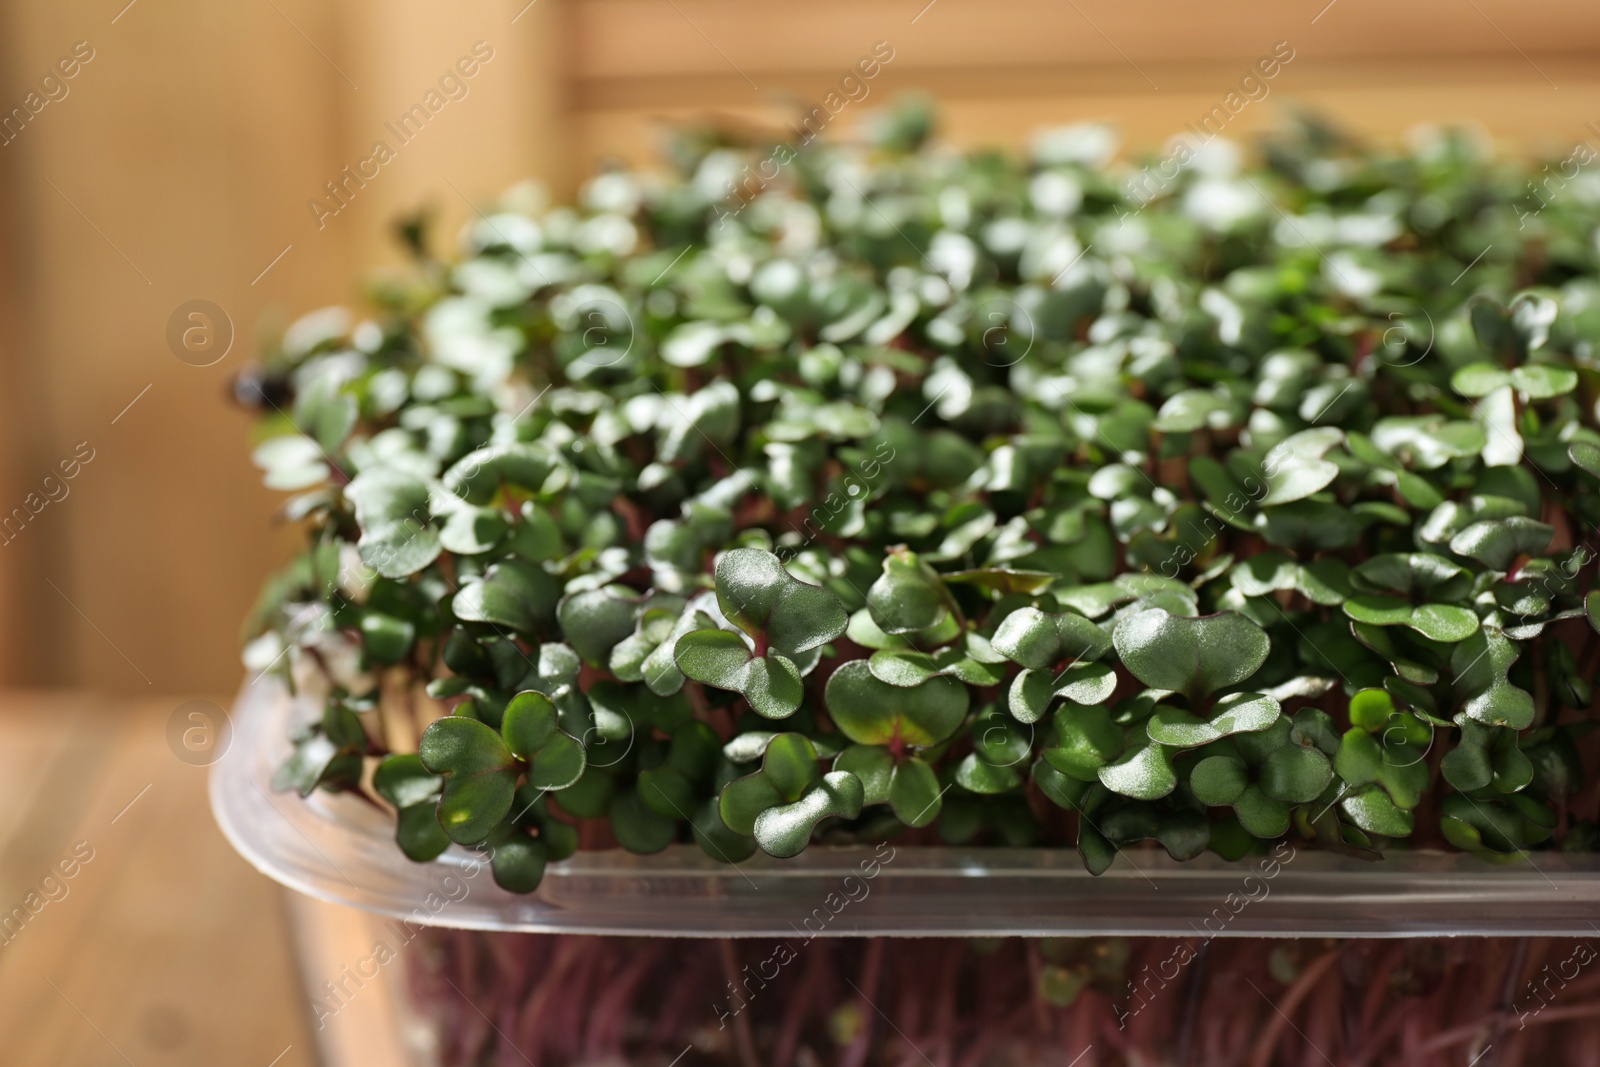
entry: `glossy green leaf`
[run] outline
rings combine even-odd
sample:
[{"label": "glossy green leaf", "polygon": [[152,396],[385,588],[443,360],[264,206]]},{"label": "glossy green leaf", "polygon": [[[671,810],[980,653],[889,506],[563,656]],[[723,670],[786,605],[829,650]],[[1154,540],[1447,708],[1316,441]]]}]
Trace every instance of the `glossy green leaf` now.
[{"label": "glossy green leaf", "polygon": [[561,599],[555,614],[568,644],[588,663],[604,663],[608,661],[614,648],[634,631],[639,601],[630,590],[616,586],[608,586],[604,588],[573,593]]},{"label": "glossy green leaf", "polygon": [[521,632],[534,632],[553,615],[559,593],[559,585],[554,578],[535,565],[508,560],[492,565],[482,579],[463,584],[451,602],[451,610],[463,621],[485,623]]},{"label": "glossy green leaf", "polygon": [[427,484],[414,477],[386,467],[362,472],[346,486],[344,492],[355,508],[361,534],[358,546],[362,561],[385,578],[401,578],[417,572],[434,561],[441,551],[438,529],[433,526]]},{"label": "glossy green leaf", "polygon": [[1260,502],[1262,506],[1278,505],[1304,499],[1326,488],[1339,474],[1339,466],[1323,458],[1328,451],[1343,442],[1343,432],[1335,428],[1324,426],[1302,431],[1289,437],[1269,450],[1263,462],[1268,488]]},{"label": "glossy green leaf", "polygon": [[557,710],[548,697],[539,692],[530,690],[517,694],[507,703],[502,723],[502,735],[514,755],[528,763],[528,782],[536,788],[548,790],[563,789],[577,781],[586,767],[584,743],[560,729]]},{"label": "glossy green leaf", "polygon": [[820,645],[844,633],[849,618],[834,594],[794,578],[773,554],[757,549],[735,549],[723,554],[716,567],[718,604],[726,617],[752,637],[770,643],[772,648],[790,658]]},{"label": "glossy green leaf", "polygon": [[956,766],[954,778],[956,783],[970,792],[985,795],[996,795],[1011,792],[1022,784],[1022,775],[1015,767],[990,764],[974,753],[962,759]]},{"label": "glossy green leaf", "polygon": [[1569,445],[1568,452],[1570,460],[1582,470],[1600,480],[1600,445],[1590,440],[1574,441]]},{"label": "glossy green leaf", "polygon": [[399,810],[437,800],[444,785],[443,777],[429,771],[423,764],[419,756],[414,754],[396,754],[386,757],[379,765],[373,775],[373,787],[382,797]]},{"label": "glossy green leaf", "polygon": [[863,805],[888,803],[891,784],[897,768],[894,758],[886,749],[876,746],[858,744],[847,747],[835,758],[833,770],[846,771],[856,776],[863,786]]},{"label": "glossy green leaf", "polygon": [[1159,704],[1147,724],[1147,733],[1151,740],[1177,748],[1196,747],[1233,734],[1266,730],[1280,717],[1280,706],[1276,698],[1254,693],[1232,693],[1218,700],[1212,708],[1209,718],[1203,719],[1173,705]]},{"label": "glossy green leaf", "polygon": [[[670,696],[679,692],[685,677],[676,664],[676,650],[679,639],[692,631],[716,629],[715,620],[700,610],[689,610],[677,619],[668,635],[648,654],[640,665],[639,672],[650,692],[659,697]],[[613,662],[615,657],[620,644],[613,649]]]},{"label": "glossy green leaf", "polygon": [[413,862],[429,862],[440,856],[451,844],[451,839],[439,821],[436,803],[431,801],[400,809],[397,813],[396,841],[402,853]]},{"label": "glossy green leaf", "polygon": [[1485,362],[1471,364],[1456,371],[1451,377],[1451,387],[1458,393],[1469,398],[1481,398],[1510,383],[1511,379],[1510,373],[1501,367]]},{"label": "glossy green leaf", "polygon": [[651,854],[663,850],[676,839],[676,819],[656,813],[647,805],[637,791],[629,790],[618,793],[611,801],[608,812],[612,831],[621,847],[636,854]]},{"label": "glossy green leaf", "polygon": [[1287,804],[1270,796],[1258,785],[1250,784],[1232,803],[1233,810],[1241,825],[1254,836],[1265,839],[1280,837],[1288,830],[1290,822],[1290,810]]},{"label": "glossy green leaf", "polygon": [[1382,689],[1371,688],[1359,691],[1350,698],[1349,713],[1352,724],[1373,733],[1383,728],[1395,713],[1394,702],[1390,693]]},{"label": "glossy green leaf", "polygon": [[497,732],[482,723],[457,714],[436,720],[425,730],[419,744],[419,759],[426,769],[445,778],[437,819],[452,840],[462,844],[478,844],[509,813],[521,767],[512,751]]},{"label": "glossy green leaf", "polygon": [[1462,642],[1479,630],[1478,617],[1468,608],[1451,605],[1435,604],[1412,605],[1397,597],[1366,594],[1350,598],[1343,605],[1344,613],[1357,622],[1373,626],[1407,626],[1431,640],[1447,643]]},{"label": "glossy green leaf", "polygon": [[993,649],[1029,670],[1044,670],[1086,660],[1097,660],[1111,649],[1111,637],[1087,618],[1073,612],[1046,613],[1031,607],[1025,607],[1008,615],[998,628],[992,640]]},{"label": "glossy green leaf", "polygon": [[380,795],[397,809],[396,840],[402,852],[414,862],[427,862],[436,858],[450,845],[450,839],[437,819],[437,805],[444,783],[443,778],[428,771],[416,754],[397,754],[386,757],[374,772],[373,787]]},{"label": "glossy green leaf", "polygon": [[492,875],[497,885],[513,893],[532,893],[542,880],[549,856],[545,845],[522,834],[515,834],[495,843],[490,862]]},{"label": "glossy green leaf", "polygon": [[1469,718],[1484,724],[1506,726],[1514,730],[1525,729],[1532,723],[1535,711],[1531,694],[1509,682],[1507,673],[1520,655],[1520,648],[1502,635],[1485,629],[1477,632],[1456,646],[1451,656],[1451,667],[1457,687],[1468,696],[1462,711]]},{"label": "glossy green leaf", "polygon": [[843,733],[855,743],[881,745],[897,741],[917,748],[938,744],[952,736],[965,717],[970,699],[964,685],[948,677],[935,677],[912,689],[890,685],[875,678],[864,661],[852,661],[841,666],[829,679],[824,696],[830,717]]},{"label": "glossy green leaf", "polygon": [[784,733],[771,738],[764,750],[761,769],[724,785],[719,798],[719,813],[724,824],[736,834],[753,838],[756,819],[763,811],[776,805],[793,803],[799,799],[807,787],[820,776],[816,750],[809,739],[798,733]]},{"label": "glossy green leaf", "polygon": [[889,789],[888,799],[892,810],[900,821],[913,828],[929,825],[938,818],[942,804],[942,792],[933,769],[920,758],[912,756],[896,766]]},{"label": "glossy green leaf", "polygon": [[1099,770],[1098,777],[1107,788],[1122,795],[1144,800],[1156,800],[1171,793],[1176,786],[1177,779],[1171,764],[1171,749],[1158,743],[1146,743],[1132,748],[1115,761]]},{"label": "glossy green leaf", "polygon": [[1251,677],[1266,659],[1271,644],[1265,632],[1243,616],[1229,612],[1195,618],[1175,616],[1162,609],[1151,609],[1128,616],[1115,628],[1114,643],[1124,665],[1143,683],[1154,688],[1180,691],[1195,699]]},{"label": "glossy green leaf", "polygon": [[1391,837],[1405,837],[1410,835],[1414,828],[1414,818],[1411,812],[1397,807],[1382,788],[1372,785],[1354,791],[1345,796],[1339,803],[1340,810],[1364,831]]},{"label": "glossy green leaf", "polygon": [[1042,755],[1051,767],[1073,778],[1089,782],[1097,781],[1100,769],[1121,754],[1124,744],[1123,731],[1113,723],[1107,709],[1099,706],[1081,706],[1069,704],[1057,711],[1052,721],[1052,731]]},{"label": "glossy green leaf", "polygon": [[951,599],[938,574],[910,551],[890,551],[884,559],[882,573],[867,591],[868,607],[877,626],[888,634],[914,633],[932,629],[951,617]]},{"label": "glossy green leaf", "polygon": [[1200,760],[1193,768],[1190,778],[1190,787],[1201,802],[1210,806],[1229,806],[1242,795],[1252,781],[1243,761],[1234,756],[1216,755]]},{"label": "glossy green leaf", "polygon": [[1544,364],[1528,364],[1513,369],[1510,373],[1511,384],[1522,394],[1532,400],[1548,399],[1568,393],[1578,386],[1578,374],[1570,368]]},{"label": "glossy green leaf", "polygon": [[770,855],[782,858],[795,856],[804,850],[819,823],[828,818],[854,818],[859,816],[863,802],[863,787],[859,780],[847,772],[830,772],[811,784],[796,802],[766,809],[754,821],[754,835],[760,847]]},{"label": "glossy green leaf", "polygon": [[723,822],[718,809],[718,801],[714,798],[701,801],[693,811],[691,829],[697,843],[708,856],[726,863],[739,863],[753,855],[758,846],[753,839],[735,833]]},{"label": "glossy green leaf", "polygon": [[1554,527],[1523,516],[1513,516],[1500,519],[1473,523],[1450,540],[1450,551],[1475,559],[1494,570],[1506,571],[1519,556],[1541,552],[1548,546],[1555,532]]},{"label": "glossy green leaf", "polygon": [[798,668],[786,657],[772,650],[764,657],[756,658],[741,635],[726,630],[702,630],[683,635],[676,643],[675,660],[680,671],[688,678],[721,688],[740,692],[758,714],[771,719],[786,719],[800,707],[804,692]]},{"label": "glossy green leaf", "polygon": [[1266,796],[1290,803],[1309,803],[1320,797],[1332,779],[1333,769],[1327,757],[1316,748],[1286,745],[1271,754],[1260,768],[1259,783]]},{"label": "glossy green leaf", "polygon": [[544,485],[554,466],[552,458],[540,445],[524,442],[510,442],[480,448],[463,457],[445,473],[442,480],[445,488],[473,504],[481,505],[489,503],[503,486],[510,485],[535,493]]}]

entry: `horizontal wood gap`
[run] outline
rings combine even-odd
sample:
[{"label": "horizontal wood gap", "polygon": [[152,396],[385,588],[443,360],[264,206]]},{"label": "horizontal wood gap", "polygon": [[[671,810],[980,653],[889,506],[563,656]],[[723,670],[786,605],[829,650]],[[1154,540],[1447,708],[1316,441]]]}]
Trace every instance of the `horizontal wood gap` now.
[{"label": "horizontal wood gap", "polygon": [[[1245,61],[1221,60],[1142,65],[1143,75],[1127,63],[1013,66],[888,67],[867,86],[873,105],[906,91],[925,91],[946,100],[1052,96],[1107,96],[1158,92],[1226,94],[1251,68]],[[1549,82],[1589,82],[1600,72],[1600,53],[1564,53],[1531,56],[1477,55],[1440,56],[1401,66],[1379,59],[1293,61],[1268,83],[1269,95],[1334,88],[1433,85],[1452,82],[1479,88],[1488,83],[1519,85],[1537,83],[1550,91]],[[798,72],[745,71],[760,89],[735,72],[575,79],[570,102],[576,111],[664,107],[811,108],[837,86],[843,71],[822,68]]]},{"label": "horizontal wood gap", "polygon": [[579,78],[688,74],[725,67],[741,70],[759,84],[761,71],[800,71],[849,63],[879,40],[887,40],[899,54],[896,62],[981,65],[1102,62],[1127,56],[1141,64],[1203,59],[1251,59],[1281,40],[1323,57],[1382,55],[1403,64],[1422,56],[1537,53],[1600,49],[1600,20],[1595,19],[1592,0],[1548,0],[1535,6],[1508,0],[1407,0],[1349,0],[1288,6],[1274,0],[1217,0],[1208,4],[1117,3],[1113,0],[1009,0],[1004,6],[964,0],[938,0],[911,23],[926,0],[821,0],[799,7],[735,0],[588,0],[572,8],[572,72]]}]

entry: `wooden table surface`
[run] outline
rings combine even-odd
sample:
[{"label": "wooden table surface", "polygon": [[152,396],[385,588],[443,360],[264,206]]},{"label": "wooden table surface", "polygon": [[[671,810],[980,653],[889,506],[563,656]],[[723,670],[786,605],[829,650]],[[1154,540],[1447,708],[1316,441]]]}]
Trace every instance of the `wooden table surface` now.
[{"label": "wooden table surface", "polygon": [[289,894],[250,867],[230,848],[213,821],[206,798],[207,768],[182,762],[168,746],[168,720],[183,701],[103,699],[80,693],[16,692],[0,695],[0,1053],[5,1067],[309,1067],[320,1062],[292,947]]}]

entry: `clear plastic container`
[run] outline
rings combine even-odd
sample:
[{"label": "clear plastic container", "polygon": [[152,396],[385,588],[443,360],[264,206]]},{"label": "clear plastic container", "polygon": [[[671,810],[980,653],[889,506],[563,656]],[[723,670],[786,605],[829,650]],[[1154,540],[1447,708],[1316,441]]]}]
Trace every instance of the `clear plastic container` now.
[{"label": "clear plastic container", "polygon": [[1088,875],[1075,853],[1061,849],[861,847],[814,847],[791,861],[757,857],[733,866],[712,861],[691,845],[641,857],[618,850],[583,852],[549,868],[538,892],[523,897],[500,890],[477,855],[454,847],[434,864],[411,864],[394,845],[391,818],[354,798],[315,794],[309,801],[271,791],[271,772],[287,753],[290,721],[315,714],[269,679],[246,684],[233,712],[231,745],[213,768],[210,786],[214,814],[232,845],[263,873],[304,894],[420,925],[506,932],[690,937],[1021,937],[1133,936],[1398,938],[1433,935],[1595,935],[1600,914],[1600,858],[1541,853],[1496,865],[1466,854],[1394,851],[1377,864],[1286,845],[1273,857],[1231,863],[1212,856],[1178,864],[1157,850],[1126,852],[1099,878]]}]

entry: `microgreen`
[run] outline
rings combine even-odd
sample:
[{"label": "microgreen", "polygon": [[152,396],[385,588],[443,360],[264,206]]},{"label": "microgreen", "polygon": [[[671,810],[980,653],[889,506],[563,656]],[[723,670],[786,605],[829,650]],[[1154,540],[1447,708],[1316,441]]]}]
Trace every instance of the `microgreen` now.
[{"label": "microgreen", "polygon": [[[1151,197],[1128,193],[1131,163],[922,150],[923,136],[804,148],[733,216],[720,209],[721,182],[744,158],[720,138],[684,137],[677,179],[611,171],[573,208],[523,216],[520,198],[469,231],[460,263],[423,256],[415,284],[380,286],[370,322],[293,329],[267,353],[260,381],[286,402],[265,411],[254,457],[311,542],[269,586],[251,620],[251,660],[320,702],[320,715],[296,728],[276,788],[360,793],[393,809],[402,853],[423,862],[454,845],[488,852],[497,882],[523,893],[580,844],[646,853],[694,844],[719,861],[798,854],[814,841],[1072,846],[1097,874],[1138,842],[1241,859],[1278,838],[1376,859],[1396,841],[1499,855],[1596,839],[1579,806],[1597,669],[1600,398],[1600,208],[1578,195],[1552,200],[1525,235],[1492,208],[1522,195],[1522,168],[1488,164],[1462,136],[1396,155],[1299,127],[1279,136],[1255,169],[1194,168]],[[1065,214],[1036,193],[1078,189]]]}]

